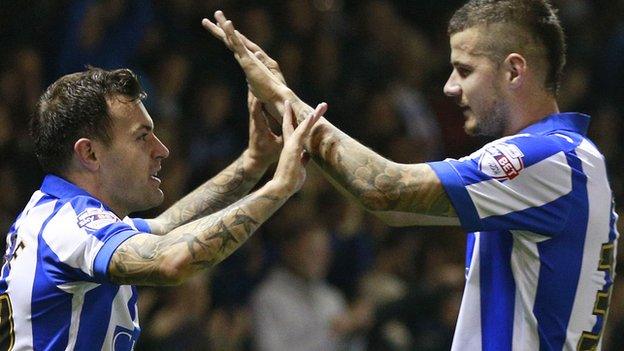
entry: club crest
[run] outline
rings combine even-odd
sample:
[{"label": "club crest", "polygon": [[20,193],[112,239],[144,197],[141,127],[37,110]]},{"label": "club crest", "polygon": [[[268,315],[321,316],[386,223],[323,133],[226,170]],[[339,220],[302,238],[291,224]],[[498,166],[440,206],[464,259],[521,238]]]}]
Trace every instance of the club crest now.
[{"label": "club crest", "polygon": [[499,180],[512,179],[519,175],[520,171],[524,169],[523,154],[517,146],[513,144],[503,143],[498,143],[485,147],[479,159],[479,167],[480,171],[491,177]]}]

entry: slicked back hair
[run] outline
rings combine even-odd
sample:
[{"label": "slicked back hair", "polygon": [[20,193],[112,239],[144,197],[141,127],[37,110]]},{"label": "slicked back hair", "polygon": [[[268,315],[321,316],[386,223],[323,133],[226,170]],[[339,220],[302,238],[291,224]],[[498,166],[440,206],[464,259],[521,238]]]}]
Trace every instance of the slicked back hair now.
[{"label": "slicked back hair", "polygon": [[38,102],[30,123],[30,131],[34,141],[36,154],[44,172],[62,175],[72,157],[74,143],[81,138],[87,138],[100,141],[107,145],[111,143],[112,120],[108,110],[107,99],[119,95],[131,101],[143,99],[146,95],[141,86],[136,75],[129,69],[106,70],[89,66],[86,71],[66,75],[60,78],[48,87]]},{"label": "slicked back hair", "polygon": [[452,35],[474,27],[483,28],[482,43],[482,49],[485,55],[495,62],[500,63],[508,54],[515,52],[522,55],[535,66],[543,66],[545,73],[544,87],[553,95],[557,95],[566,58],[566,47],[564,34],[556,10],[548,0],[470,0],[455,12],[448,25],[448,34]]}]

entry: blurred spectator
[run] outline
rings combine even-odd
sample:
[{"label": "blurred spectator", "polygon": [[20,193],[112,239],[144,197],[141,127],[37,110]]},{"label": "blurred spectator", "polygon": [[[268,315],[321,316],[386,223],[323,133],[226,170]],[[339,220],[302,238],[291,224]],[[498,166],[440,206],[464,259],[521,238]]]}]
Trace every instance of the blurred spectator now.
[{"label": "blurred spectator", "polygon": [[191,178],[191,183],[200,182],[208,176],[228,165],[242,146],[242,139],[232,125],[232,93],[227,85],[217,81],[212,82],[208,81],[198,86],[195,91],[192,115],[188,132],[188,159],[190,164]]},{"label": "blurred spectator", "polygon": [[348,312],[345,300],[339,292],[324,281],[331,258],[329,236],[325,228],[311,220],[292,228],[290,233],[284,233],[280,245],[280,264],[270,271],[266,279],[259,286],[252,299],[253,326],[255,344],[258,350],[284,351],[291,350],[341,350],[348,335],[359,327],[358,322],[345,316]]},{"label": "blurred spectator", "polygon": [[153,350],[170,350],[174,349],[185,350],[204,350],[209,338],[206,327],[208,311],[210,304],[210,297],[207,274],[198,274],[190,279],[187,283],[179,288],[170,288],[164,292],[164,299],[156,306],[152,306],[153,310],[148,323],[144,324],[143,329],[145,334],[140,339],[141,344],[140,349]]},{"label": "blurred spectator", "polygon": [[68,17],[63,24],[65,31],[59,58],[57,76],[77,71],[83,70],[87,64],[109,69],[114,68],[131,66],[134,58],[145,32],[144,30],[152,19],[152,8],[151,1],[145,0],[128,1],[124,0],[107,0],[103,1],[88,0],[72,1],[67,10]]}]

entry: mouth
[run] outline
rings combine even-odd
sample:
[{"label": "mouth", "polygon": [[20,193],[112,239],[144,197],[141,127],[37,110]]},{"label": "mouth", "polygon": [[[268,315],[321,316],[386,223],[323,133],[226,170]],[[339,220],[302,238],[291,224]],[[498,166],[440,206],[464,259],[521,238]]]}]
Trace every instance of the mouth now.
[{"label": "mouth", "polygon": [[465,106],[460,106],[460,109],[462,113],[465,117],[469,117],[470,113],[471,115],[471,110],[469,106],[467,106],[463,105]]},{"label": "mouth", "polygon": [[154,171],[154,172],[150,174],[150,179],[157,181],[159,183],[161,183],[161,179],[158,176],[158,172],[161,170],[158,170]]}]

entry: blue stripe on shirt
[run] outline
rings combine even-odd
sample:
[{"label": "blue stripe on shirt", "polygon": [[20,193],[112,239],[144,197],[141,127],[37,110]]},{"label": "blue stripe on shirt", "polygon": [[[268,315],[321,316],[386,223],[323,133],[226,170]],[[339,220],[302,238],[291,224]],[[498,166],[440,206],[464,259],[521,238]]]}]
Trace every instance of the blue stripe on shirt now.
[{"label": "blue stripe on shirt", "polygon": [[450,162],[442,161],[427,163],[435,172],[440,179],[449,198],[457,214],[463,228],[468,231],[478,231],[480,220],[475,207],[468,193],[465,188],[462,178]]},{"label": "blue stripe on shirt", "polygon": [[580,171],[582,168],[580,159],[573,153],[567,155],[567,161],[573,170],[572,177],[572,192],[568,195],[573,206],[574,210],[561,235],[556,236],[537,245],[541,263],[538,282],[533,311],[538,323],[538,331],[540,342],[540,350],[561,350],[565,341],[567,329],[573,306],[581,270],[582,260],[588,220],[588,211],[587,176]]},{"label": "blue stripe on shirt", "polygon": [[135,320],[136,316],[136,309],[138,298],[138,291],[136,287],[135,286],[131,286],[132,291],[132,295],[128,302],[127,306],[132,320]]},{"label": "blue stripe on shirt", "polygon": [[119,231],[108,236],[108,238],[100,249],[94,260],[93,267],[93,273],[96,281],[101,282],[109,282],[108,275],[108,267],[113,254],[119,245],[132,236],[133,236],[139,233],[133,230],[126,224],[122,222],[118,222],[109,226],[109,233],[114,231],[115,227],[117,227]]},{"label": "blue stripe on shirt", "polygon": [[547,236],[551,236],[559,234],[563,229],[572,209],[569,197],[571,193],[567,194],[558,198],[558,199],[539,207],[530,207],[524,210],[513,212],[503,215],[499,215],[491,216],[481,219],[477,228],[479,230],[526,230],[538,233]]},{"label": "blue stripe on shirt", "polygon": [[147,221],[141,218],[131,218],[135,226],[139,231],[147,233],[151,233],[151,229],[148,224]]},{"label": "blue stripe on shirt", "polygon": [[513,331],[515,296],[515,283],[510,263],[513,245],[513,238],[511,232],[481,232],[479,238],[480,268],[480,303],[481,309],[482,351],[500,351],[511,350]]},{"label": "blue stripe on shirt", "polygon": [[120,287],[109,284],[105,284],[97,287],[89,291],[85,294],[80,317],[80,323],[76,342],[75,349],[80,350],[101,350],[107,333],[111,314],[112,303]]}]

